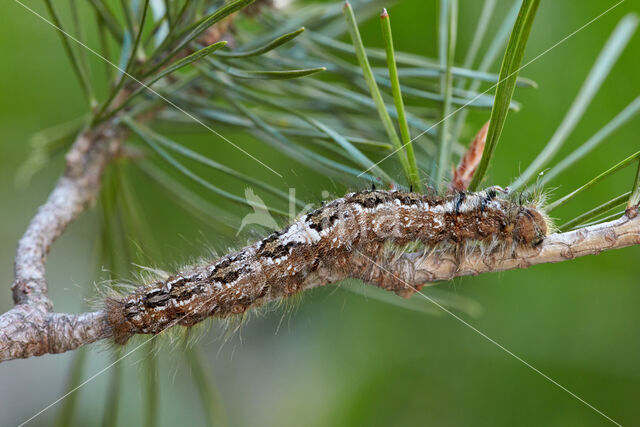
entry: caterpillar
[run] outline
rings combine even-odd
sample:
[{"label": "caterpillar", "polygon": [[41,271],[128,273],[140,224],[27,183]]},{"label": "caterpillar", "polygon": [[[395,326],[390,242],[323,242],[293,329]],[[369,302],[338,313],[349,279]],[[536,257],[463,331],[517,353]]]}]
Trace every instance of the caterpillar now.
[{"label": "caterpillar", "polygon": [[400,247],[416,241],[429,248],[444,247],[457,249],[472,242],[479,243],[499,242],[504,247],[535,246],[541,243],[551,228],[548,217],[532,203],[517,203],[503,196],[507,192],[498,187],[491,187],[479,192],[458,192],[444,196],[428,195],[402,191],[369,190],[347,194],[300,218],[282,230],[236,252],[227,255],[215,262],[186,269],[163,280],[139,287],[129,294],[108,297],[105,306],[106,320],[117,343],[124,343],[135,334],[156,334],[173,325],[191,326],[211,316],[226,317],[241,313],[270,301],[293,295],[310,286],[321,270],[323,280],[330,282],[350,277],[370,281],[383,288],[402,293],[407,286],[395,277],[372,277],[369,270],[352,267],[353,258],[359,253],[377,260],[389,243]]}]

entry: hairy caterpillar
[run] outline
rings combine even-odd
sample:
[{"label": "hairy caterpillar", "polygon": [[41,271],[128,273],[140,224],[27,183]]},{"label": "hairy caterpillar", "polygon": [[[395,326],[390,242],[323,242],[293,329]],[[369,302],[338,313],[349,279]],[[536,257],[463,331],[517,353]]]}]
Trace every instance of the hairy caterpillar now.
[{"label": "hairy caterpillar", "polygon": [[[194,267],[146,286],[141,286],[129,295],[108,298],[105,307],[107,321],[117,342],[124,343],[134,334],[158,333],[175,324],[191,326],[210,316],[225,317],[240,313],[269,301],[294,294],[311,285],[309,280],[317,270],[332,271],[337,279],[349,277],[375,281],[363,272],[350,270],[350,261],[357,251],[374,259],[382,254],[386,243],[402,245],[417,241],[431,248],[441,245],[456,249],[470,242],[498,242],[504,246],[539,245],[550,229],[548,217],[533,205],[513,202],[498,195],[506,192],[496,186],[476,193],[460,192],[446,196],[433,196],[409,192],[372,190],[348,194],[300,218],[289,226],[237,252],[228,255],[211,264]],[[406,285],[389,277],[376,281],[378,286],[400,293]]]}]

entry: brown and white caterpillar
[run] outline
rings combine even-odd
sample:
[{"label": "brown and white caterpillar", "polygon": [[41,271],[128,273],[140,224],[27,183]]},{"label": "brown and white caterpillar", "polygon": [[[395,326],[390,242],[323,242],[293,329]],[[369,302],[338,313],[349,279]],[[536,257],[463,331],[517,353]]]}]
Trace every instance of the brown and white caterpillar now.
[{"label": "brown and white caterpillar", "polygon": [[500,196],[505,191],[495,186],[479,192],[460,192],[445,196],[434,196],[409,192],[373,190],[351,193],[301,217],[286,228],[211,264],[194,267],[148,285],[139,287],[129,295],[108,298],[105,307],[107,321],[117,343],[124,343],[134,334],[158,333],[175,324],[191,326],[211,316],[226,317],[283,297],[293,295],[314,284],[318,277],[331,281],[347,278],[359,278],[400,294],[407,285],[396,277],[372,277],[369,270],[352,267],[353,257],[361,254],[376,260],[390,243],[400,246],[419,241],[428,248],[442,247],[459,248],[469,243],[501,243],[502,247],[535,246],[541,242],[550,230],[549,218],[532,204],[516,203]]}]

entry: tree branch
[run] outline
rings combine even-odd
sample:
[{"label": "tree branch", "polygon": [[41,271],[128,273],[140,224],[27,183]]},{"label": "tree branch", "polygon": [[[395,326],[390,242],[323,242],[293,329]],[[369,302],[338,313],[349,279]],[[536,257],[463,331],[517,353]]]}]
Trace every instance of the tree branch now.
[{"label": "tree branch", "polygon": [[[121,127],[105,127],[87,131],[78,136],[66,158],[66,169],[45,204],[41,206],[18,244],[15,260],[15,277],[12,287],[15,306],[0,317],[0,361],[64,352],[112,336],[103,312],[73,314],[55,313],[47,291],[45,272],[46,257],[52,244],[64,231],[66,227],[96,199],[105,167],[120,152],[126,133]],[[513,253],[484,254],[475,251],[460,258],[450,253],[435,252],[427,254],[409,253],[401,255],[379,256],[373,259],[362,253],[348,266],[330,270],[320,269],[306,279],[303,288],[309,288],[336,282],[348,278],[357,278],[407,297],[427,283],[463,276],[528,267],[544,263],[554,263],[640,243],[640,216],[627,214],[618,220],[565,233],[549,235],[537,248],[519,248]]]},{"label": "tree branch", "polygon": [[52,244],[64,231],[69,224],[94,201],[99,191],[101,179],[106,165],[118,152],[125,135],[124,131],[118,127],[101,127],[80,134],[67,155],[65,173],[59,180],[45,203],[40,207],[18,244],[14,266],[15,272],[12,289],[15,306],[0,317],[0,361],[68,351],[82,345],[104,338],[106,331],[102,313],[64,314],[52,312],[53,305],[48,295],[45,273],[46,257]]},{"label": "tree branch", "polygon": [[540,264],[561,262],[588,255],[596,255],[604,251],[640,244],[640,216],[629,218],[626,214],[620,219],[564,233],[557,233],[546,237],[542,244],[534,248],[522,247],[514,253],[503,253],[483,254],[477,251],[458,259],[452,252],[434,252],[425,256],[424,254],[410,253],[388,260],[373,260],[362,253],[353,271],[356,277],[378,285],[383,288],[395,291],[403,296],[409,296],[415,292],[414,288],[418,290],[427,283],[450,280],[456,277],[526,268]]}]

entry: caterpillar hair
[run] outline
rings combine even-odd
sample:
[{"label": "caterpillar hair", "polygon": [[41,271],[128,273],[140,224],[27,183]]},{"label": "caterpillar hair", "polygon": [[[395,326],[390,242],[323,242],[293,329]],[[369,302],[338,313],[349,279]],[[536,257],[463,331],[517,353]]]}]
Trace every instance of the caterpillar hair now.
[{"label": "caterpillar hair", "polygon": [[550,219],[535,201],[513,200],[500,187],[491,187],[479,192],[457,192],[444,196],[419,194],[410,192],[373,189],[349,194],[301,217],[286,228],[236,252],[225,256],[216,261],[185,269],[173,275],[138,288],[128,294],[107,297],[105,305],[106,318],[117,343],[124,343],[135,334],[156,334],[175,324],[191,326],[211,316],[224,318],[239,314],[270,301],[293,295],[313,285],[314,273],[319,270],[331,273],[324,275],[334,281],[349,277],[372,282],[378,286],[402,294],[407,285],[394,277],[372,277],[368,269],[353,269],[353,257],[362,254],[374,260],[384,257],[389,244],[399,247],[418,241],[425,249],[444,248],[461,253],[469,246],[515,248],[520,245],[533,246],[540,244],[551,229]]}]

